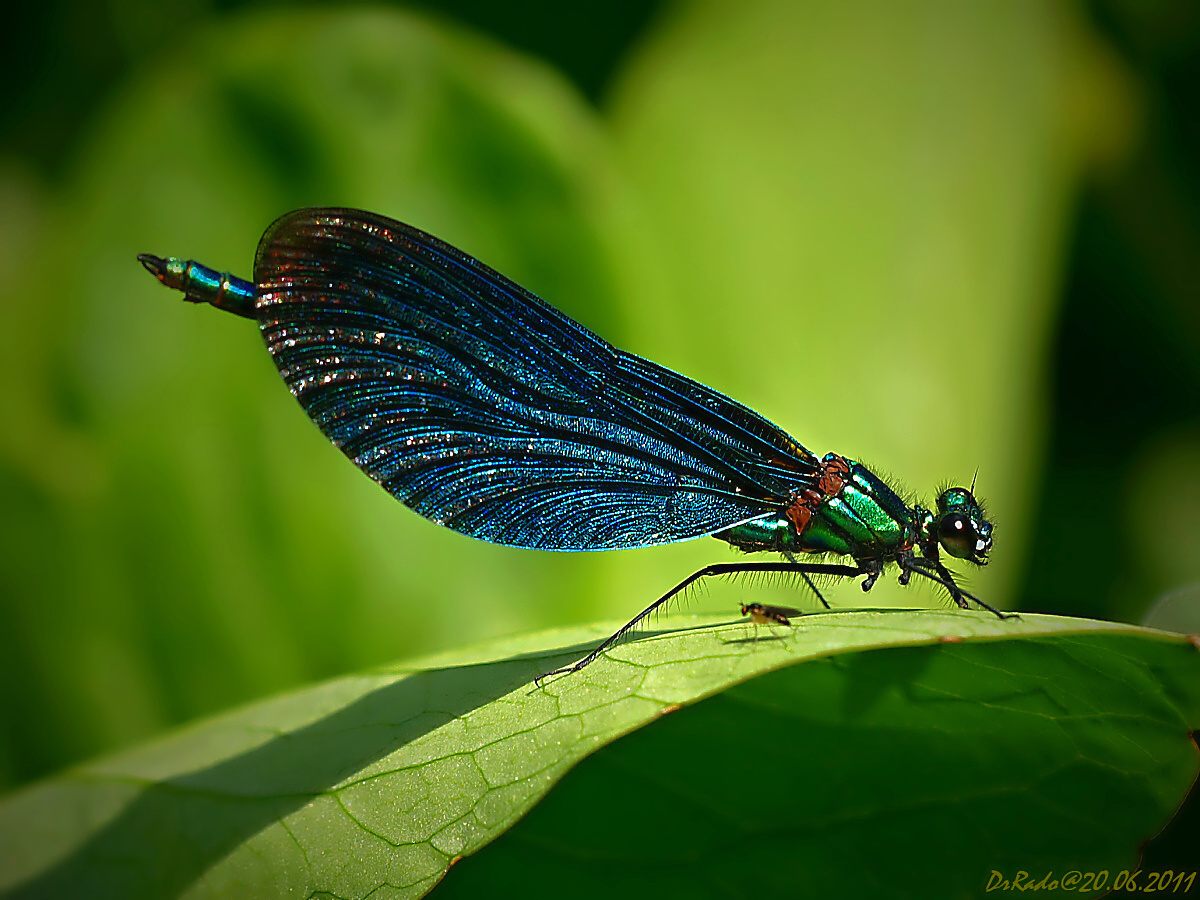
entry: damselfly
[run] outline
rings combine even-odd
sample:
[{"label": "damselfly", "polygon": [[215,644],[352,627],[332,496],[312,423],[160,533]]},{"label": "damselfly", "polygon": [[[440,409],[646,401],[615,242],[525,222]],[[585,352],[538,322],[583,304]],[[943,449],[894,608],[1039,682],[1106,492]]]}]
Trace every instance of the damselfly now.
[{"label": "damselfly", "polygon": [[[958,585],[939,554],[984,566],[991,548],[993,527],[970,489],[955,486],[941,492],[933,509],[911,504],[861,464],[832,452],[819,458],[768,420],[711,388],[613,346],[475,258],[411,226],[360,210],[301,209],[276,220],[260,239],[252,283],[183,259],[138,256],[149,272],[187,298],[256,320],[280,374],[313,421],[358,467],[421,516],[472,537],[509,546],[565,551],[623,549],[714,536],[745,552],[778,552],[785,561],[720,563],[706,566],[664,594],[581,660],[548,674],[579,671],[698,579],[740,572],[798,573],[828,609],[810,575],[861,577],[864,592],[894,563],[903,585],[915,574],[941,585],[961,608],[973,602],[1001,617],[1007,617]],[[799,554],[848,556],[849,563],[800,561]]]}]

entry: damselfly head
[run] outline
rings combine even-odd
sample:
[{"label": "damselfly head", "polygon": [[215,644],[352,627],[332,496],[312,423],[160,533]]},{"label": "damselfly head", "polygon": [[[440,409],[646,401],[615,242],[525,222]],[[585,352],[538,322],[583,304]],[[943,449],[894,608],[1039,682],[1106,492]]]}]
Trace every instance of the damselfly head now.
[{"label": "damselfly head", "polygon": [[938,517],[934,526],[936,539],[943,549],[951,556],[980,565],[987,565],[987,554],[991,551],[993,525],[986,518],[981,505],[969,489],[958,487],[944,490],[937,500]]}]

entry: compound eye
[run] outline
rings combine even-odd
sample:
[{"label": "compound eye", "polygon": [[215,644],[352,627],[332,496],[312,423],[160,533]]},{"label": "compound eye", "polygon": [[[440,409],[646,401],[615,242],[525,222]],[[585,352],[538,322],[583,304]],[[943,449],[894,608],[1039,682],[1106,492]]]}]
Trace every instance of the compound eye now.
[{"label": "compound eye", "polygon": [[977,538],[975,527],[968,517],[959,513],[950,513],[942,517],[939,523],[939,542],[948,554],[956,558],[965,559],[971,559],[976,548]]}]

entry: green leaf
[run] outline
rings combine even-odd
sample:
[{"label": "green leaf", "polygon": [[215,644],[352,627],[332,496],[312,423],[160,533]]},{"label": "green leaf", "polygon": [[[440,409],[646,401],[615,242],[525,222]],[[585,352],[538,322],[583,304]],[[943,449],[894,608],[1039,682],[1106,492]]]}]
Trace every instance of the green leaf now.
[{"label": "green leaf", "polygon": [[[579,655],[606,627],[510,640],[478,651],[336,680],[222,716],[139,750],[84,767],[19,793],[0,804],[0,872],[13,897],[421,896],[457,861],[442,890],[474,896],[507,888],[525,897],[600,894],[793,896],[807,887],[826,897],[865,887],[930,894],[979,891],[992,870],[1134,867],[1138,844],[1160,829],[1198,773],[1190,730],[1200,725],[1200,652],[1181,636],[1109,623],[1031,616],[1005,622],[980,613],[878,610],[805,616],[791,629],[693,619],[680,631],[651,635],[619,647],[587,669],[534,688],[532,676]],[[917,869],[929,891],[917,891],[908,873]]]}]

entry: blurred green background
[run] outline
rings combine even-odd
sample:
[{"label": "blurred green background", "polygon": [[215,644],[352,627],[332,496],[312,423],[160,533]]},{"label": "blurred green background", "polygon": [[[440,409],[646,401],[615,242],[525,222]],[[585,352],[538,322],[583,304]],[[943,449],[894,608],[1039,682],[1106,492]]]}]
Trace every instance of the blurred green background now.
[{"label": "blurred green background", "polygon": [[[928,500],[942,484],[978,482],[999,525],[993,564],[968,581],[992,602],[1022,609],[1140,621],[1160,598],[1200,582],[1200,166],[1200,7],[1190,1],[803,3],[466,2],[378,5],[50,0],[14,7],[0,41],[0,376],[0,789],[208,713],[308,681],[506,633],[630,615],[689,572],[731,554],[716,541],[610,554],[550,554],[486,546],[428,524],[393,501],[330,447],[289,397],[249,323],[177,302],[136,265],[137,252],[182,255],[249,277],[258,235],[282,211],[311,204],[356,205],[407,221],[464,247],[618,344],[715,386],[773,419],[812,449],[856,456]],[[899,589],[888,579],[870,603],[941,604],[926,588]],[[732,612],[744,585],[716,585],[691,607]],[[756,595],[797,603],[789,586],[754,585]],[[833,589],[836,604],[862,603],[855,585]]]}]

